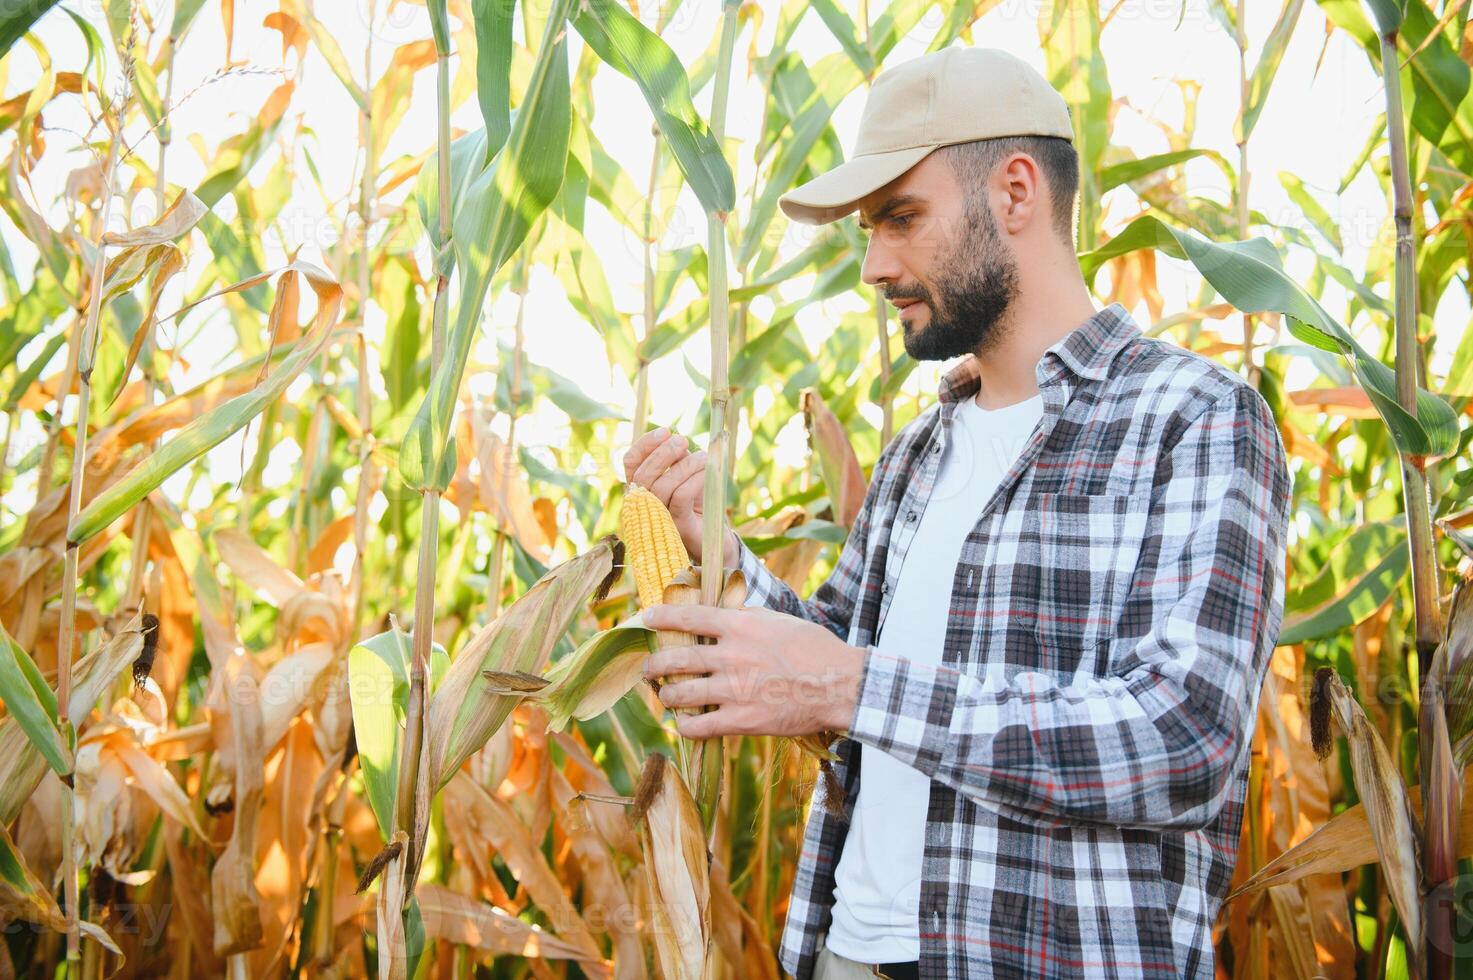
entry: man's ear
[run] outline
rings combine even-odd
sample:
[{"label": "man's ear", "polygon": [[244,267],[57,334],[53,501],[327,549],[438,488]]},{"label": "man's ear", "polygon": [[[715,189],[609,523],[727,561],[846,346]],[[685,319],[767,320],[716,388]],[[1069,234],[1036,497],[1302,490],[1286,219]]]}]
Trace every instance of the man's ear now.
[{"label": "man's ear", "polygon": [[1002,162],[998,170],[1000,185],[1002,209],[999,219],[1001,228],[1011,235],[1019,234],[1032,222],[1041,216],[1044,209],[1042,176],[1037,162],[1028,154],[1019,152],[1011,155]]}]

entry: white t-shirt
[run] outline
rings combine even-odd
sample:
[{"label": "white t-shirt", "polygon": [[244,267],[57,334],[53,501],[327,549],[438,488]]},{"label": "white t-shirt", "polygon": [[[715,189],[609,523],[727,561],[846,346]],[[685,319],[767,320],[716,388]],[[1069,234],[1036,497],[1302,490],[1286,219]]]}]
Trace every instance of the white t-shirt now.
[{"label": "white t-shirt", "polygon": [[[981,409],[972,397],[959,401],[937,478],[896,583],[895,592],[875,644],[881,652],[929,664],[941,664],[953,580],[964,539],[973,528],[983,508],[1027,442],[1043,413],[1040,395],[994,410]],[[834,916],[826,942],[836,953],[861,962],[909,961],[919,958],[919,896],[930,778],[884,752],[865,746],[862,750],[860,790],[836,872]]]}]

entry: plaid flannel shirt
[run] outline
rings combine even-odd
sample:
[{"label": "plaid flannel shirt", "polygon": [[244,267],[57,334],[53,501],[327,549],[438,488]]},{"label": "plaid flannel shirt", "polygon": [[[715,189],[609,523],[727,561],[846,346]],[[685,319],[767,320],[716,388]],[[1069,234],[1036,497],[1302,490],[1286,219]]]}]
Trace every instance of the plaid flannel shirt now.
[{"label": "plaid flannel shirt", "polygon": [[967,535],[955,573],[941,667],[881,654],[873,645],[951,434],[956,402],[979,391],[976,360],[971,355],[944,375],[938,400],[885,446],[832,575],[805,601],[742,545],[740,563],[751,587],[749,602],[816,622],[866,652],[858,703],[834,767],[845,797],[830,812],[816,783],[779,953],[782,966],[799,980],[812,976],[819,939],[831,921],[835,869],[858,792],[861,750],[887,752],[930,777],[918,924],[922,977],[1213,977],[1212,926],[1232,873],[1238,846],[1257,699],[1282,617],[1290,480],[1282,442],[1270,410],[1257,391],[1221,364],[1144,335],[1124,307],[1112,303],[1047,349],[1035,370],[1044,405],[1042,420]]}]

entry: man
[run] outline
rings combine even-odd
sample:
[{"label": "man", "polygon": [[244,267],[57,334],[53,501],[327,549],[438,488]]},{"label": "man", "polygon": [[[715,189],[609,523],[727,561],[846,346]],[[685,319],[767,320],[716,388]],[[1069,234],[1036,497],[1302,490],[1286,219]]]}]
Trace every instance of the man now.
[{"label": "man", "polygon": [[[1257,697],[1281,621],[1290,481],[1277,426],[1261,396],[1226,367],[1143,334],[1120,304],[1096,311],[1079,271],[1070,229],[1078,169],[1066,104],[1038,73],[1005,52],[952,47],[885,71],[869,93],[853,158],[784,196],[783,209],[797,221],[829,222],[856,210],[870,236],[861,274],[899,308],[906,350],[920,360],[968,355],[941,380],[938,400],[885,445],[833,573],[807,601],[773,576],[728,527],[724,563],[744,570],[756,610],[653,607],[644,623],[718,638],[714,645],[670,649],[650,656],[645,675],[710,674],[661,686],[665,706],[719,706],[677,721],[684,735],[838,733],[836,773],[844,798],[827,801],[817,785],[779,954],[795,977],[1213,977],[1211,928],[1235,865]],[[640,438],[625,457],[626,476],[666,500],[693,555],[699,553],[704,455],[660,429]]]}]

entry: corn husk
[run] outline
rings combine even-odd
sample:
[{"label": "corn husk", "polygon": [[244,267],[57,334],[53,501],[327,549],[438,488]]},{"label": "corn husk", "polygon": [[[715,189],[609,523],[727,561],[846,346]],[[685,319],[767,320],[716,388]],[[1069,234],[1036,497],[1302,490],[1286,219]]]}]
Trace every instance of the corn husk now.
[{"label": "corn husk", "polygon": [[[690,606],[701,604],[700,580],[701,566],[693,565],[675,575],[665,589],[664,602],[669,605]],[[746,599],[748,588],[744,575],[739,569],[727,569],[719,602],[720,608],[741,609]],[[696,636],[680,631],[658,629],[655,633],[655,649],[695,645],[698,641]],[[695,707],[680,707],[672,709],[677,714],[699,714],[712,706]],[[672,674],[663,678],[663,683],[703,676],[703,674]],[[661,683],[657,680],[651,684],[658,693]]]},{"label": "corn husk", "polygon": [[618,563],[619,548],[612,539],[604,539],[590,549],[552,569],[494,622],[476,634],[457,655],[431,700],[429,720],[432,790],[446,785],[469,755],[480,749],[522,700],[518,695],[503,693],[484,671],[535,673],[542,669],[555,644],[566,632],[591,595],[605,593]]},{"label": "corn husk", "polygon": [[1388,890],[1408,936],[1408,953],[1414,959],[1422,947],[1423,923],[1421,892],[1421,845],[1406,786],[1395,761],[1378,732],[1372,726],[1354,696],[1331,667],[1317,672],[1311,706],[1312,737],[1317,753],[1323,759],[1332,745],[1327,727],[1332,718],[1346,738],[1358,792],[1364,802],[1370,831],[1379,853]]},{"label": "corn husk", "polygon": [[563,731],[572,719],[587,720],[608,710],[639,683],[653,640],[653,632],[642,626],[638,614],[617,625],[595,634],[541,676],[487,672],[499,692],[520,693],[542,705],[548,714],[547,730],[554,732]]},{"label": "corn husk", "polygon": [[[685,606],[699,605],[701,601],[699,567],[693,565],[677,573],[665,588],[663,601],[666,605]],[[698,641],[696,636],[682,631],[670,630],[656,630],[651,647],[657,651],[695,645]],[[651,685],[657,694],[663,683],[695,678],[705,675],[681,673],[651,680]],[[678,707],[672,710],[677,714],[695,714],[704,711],[703,707]]]},{"label": "corn husk", "polygon": [[703,827],[695,802],[676,768],[659,753],[648,755],[634,807],[641,842],[649,927],[659,969],[666,980],[695,980],[702,977],[711,931],[710,906],[710,868]]}]

